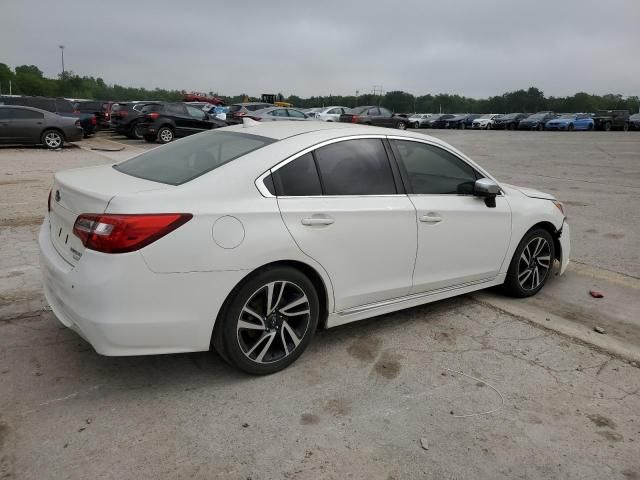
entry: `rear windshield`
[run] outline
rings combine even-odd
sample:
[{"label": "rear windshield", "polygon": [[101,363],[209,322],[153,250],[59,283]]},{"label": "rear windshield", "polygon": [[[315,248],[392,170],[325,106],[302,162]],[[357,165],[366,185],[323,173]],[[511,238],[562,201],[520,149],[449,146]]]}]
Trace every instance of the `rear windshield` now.
[{"label": "rear windshield", "polygon": [[114,166],[115,169],[132,176],[152,181],[173,185],[183,184],[243,155],[263,147],[275,141],[271,138],[234,132],[206,132],[150,151]]},{"label": "rear windshield", "polygon": [[101,102],[78,102],[78,109],[82,112],[91,112],[100,111],[103,109],[103,105],[105,105]]}]

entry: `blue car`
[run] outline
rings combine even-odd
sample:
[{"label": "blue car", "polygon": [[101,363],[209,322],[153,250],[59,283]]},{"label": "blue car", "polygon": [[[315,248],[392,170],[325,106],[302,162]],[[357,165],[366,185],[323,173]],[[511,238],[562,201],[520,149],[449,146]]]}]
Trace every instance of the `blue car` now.
[{"label": "blue car", "polygon": [[569,131],[578,130],[593,130],[595,126],[595,123],[590,114],[564,114],[559,117],[546,122],[545,126],[545,130],[565,130]]}]

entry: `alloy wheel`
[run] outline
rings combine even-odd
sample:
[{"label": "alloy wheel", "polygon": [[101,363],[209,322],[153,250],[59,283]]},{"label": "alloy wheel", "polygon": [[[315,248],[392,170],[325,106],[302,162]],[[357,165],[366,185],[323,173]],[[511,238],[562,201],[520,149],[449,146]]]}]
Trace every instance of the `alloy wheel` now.
[{"label": "alloy wheel", "polygon": [[523,289],[528,291],[536,289],[544,281],[551,266],[551,248],[547,240],[541,237],[534,237],[529,242],[524,249],[520,257],[518,265],[518,282]]},{"label": "alloy wheel", "polygon": [[251,361],[262,364],[274,363],[292,354],[296,349],[308,331],[311,317],[311,309],[309,300],[301,287],[290,281],[274,281],[260,287],[252,294],[242,308],[236,326],[237,340],[243,354]]},{"label": "alloy wheel", "polygon": [[45,135],[44,140],[44,142],[47,147],[53,149],[58,148],[61,146],[62,142],[62,138],[60,134],[56,132],[49,132]]},{"label": "alloy wheel", "polygon": [[173,139],[173,132],[169,129],[168,128],[161,130],[161,131],[159,135],[162,142],[167,143],[171,142]]}]

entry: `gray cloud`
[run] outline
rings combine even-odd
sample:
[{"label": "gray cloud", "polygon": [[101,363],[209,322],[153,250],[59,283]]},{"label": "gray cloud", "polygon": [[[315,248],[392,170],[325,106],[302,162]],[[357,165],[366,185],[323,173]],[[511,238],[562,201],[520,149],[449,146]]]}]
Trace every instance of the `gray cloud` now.
[{"label": "gray cloud", "polygon": [[561,96],[578,92],[640,95],[640,64],[637,51],[640,44],[640,2],[636,0],[538,0],[531,2],[504,0],[459,0],[454,2],[335,0],[312,1],[290,0],[217,2],[196,0],[186,2],[117,0],[102,2],[62,0],[1,0],[0,31],[0,61],[10,65],[37,64],[49,77],[60,73],[59,44],[64,44],[66,68],[80,74],[102,77],[105,81],[121,85],[218,91],[222,94],[277,92],[302,96],[370,92],[375,84],[387,90],[403,90],[418,94],[444,92],[483,97],[534,85],[549,95]]}]

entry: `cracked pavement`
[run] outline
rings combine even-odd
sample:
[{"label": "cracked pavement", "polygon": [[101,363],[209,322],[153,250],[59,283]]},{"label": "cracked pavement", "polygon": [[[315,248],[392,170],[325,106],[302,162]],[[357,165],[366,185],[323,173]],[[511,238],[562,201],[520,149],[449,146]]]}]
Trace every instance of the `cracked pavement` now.
[{"label": "cracked pavement", "polygon": [[[577,263],[566,277],[557,278],[534,300],[510,303],[494,291],[447,300],[318,333],[307,351],[291,368],[270,377],[249,377],[230,369],[214,353],[112,358],[98,356],[87,343],[57,322],[42,299],[35,240],[53,170],[108,161],[110,153],[87,151],[93,145],[112,144],[102,137],[81,143],[86,150],[71,148],[56,153],[35,149],[0,149],[1,175],[0,246],[0,478],[137,478],[304,479],[308,478],[547,479],[640,479],[640,368],[592,340],[592,322],[603,319],[614,340],[632,352],[638,352],[637,319],[638,253],[638,213],[629,208],[638,199],[640,135],[616,133],[564,134],[525,132],[458,132],[430,131],[464,150],[502,179],[543,190],[554,188],[560,199],[591,206],[569,206]],[[625,197],[598,195],[598,205],[613,218],[602,219],[590,198],[592,186],[580,170],[569,179],[563,172],[576,162],[575,153],[584,153],[588,171],[601,156],[614,165],[597,179],[601,184],[626,185]],[[542,150],[551,156],[542,174],[541,178],[530,160]],[[580,296],[595,286],[606,293],[602,302]],[[147,147],[143,143],[124,141],[127,146],[118,159]],[[600,257],[593,248],[607,247]]]}]

